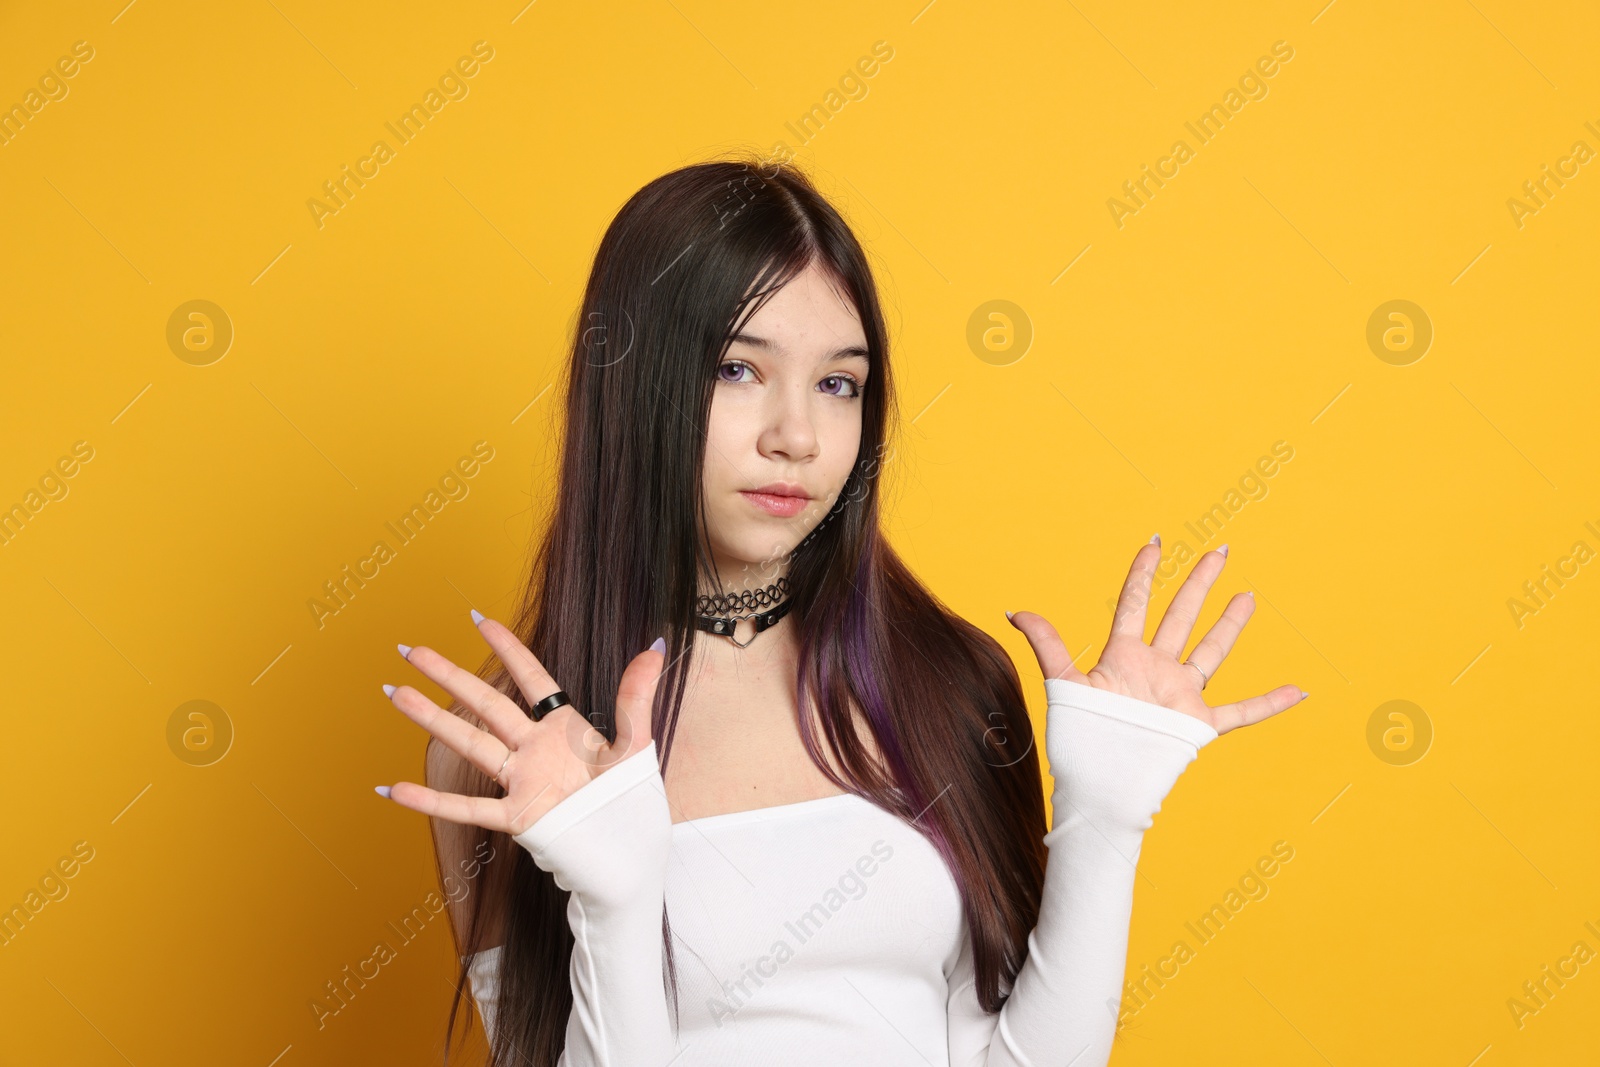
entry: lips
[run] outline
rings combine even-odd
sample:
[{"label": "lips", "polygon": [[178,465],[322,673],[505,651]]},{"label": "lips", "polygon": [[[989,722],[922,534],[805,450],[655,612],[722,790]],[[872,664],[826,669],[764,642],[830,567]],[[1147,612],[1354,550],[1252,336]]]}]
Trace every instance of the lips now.
[{"label": "lips", "polygon": [[772,483],[746,492],[765,495],[795,497],[803,499],[810,499],[809,495],[802,486],[794,483],[783,483]]},{"label": "lips", "polygon": [[811,500],[803,488],[792,483],[773,483],[754,490],[741,490],[741,495],[755,507],[771,515],[785,518],[792,517],[800,513]]}]

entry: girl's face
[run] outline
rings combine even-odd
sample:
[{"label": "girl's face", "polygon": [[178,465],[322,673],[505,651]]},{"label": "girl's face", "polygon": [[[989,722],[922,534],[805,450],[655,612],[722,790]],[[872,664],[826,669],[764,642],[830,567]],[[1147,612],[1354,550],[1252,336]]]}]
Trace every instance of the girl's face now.
[{"label": "girl's face", "polygon": [[814,264],[778,291],[741,327],[717,371],[709,419],[703,478],[709,539],[725,589],[756,588],[774,581],[787,570],[787,555],[824,519],[842,490],[858,455],[862,426],[861,392],[869,373],[865,334],[853,305]]}]

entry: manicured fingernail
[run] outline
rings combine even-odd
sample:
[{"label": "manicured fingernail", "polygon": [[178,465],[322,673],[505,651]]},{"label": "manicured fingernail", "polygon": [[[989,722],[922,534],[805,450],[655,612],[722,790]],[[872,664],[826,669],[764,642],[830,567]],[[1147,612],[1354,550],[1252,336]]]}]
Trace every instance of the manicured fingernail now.
[{"label": "manicured fingernail", "polygon": [[1004,613],[1008,619],[1008,620],[1012,619],[1014,613],[1008,610]]},{"label": "manicured fingernail", "polygon": [[1301,700],[1308,698],[1309,694],[1302,690],[1301,693]]},{"label": "manicured fingernail", "polygon": [[391,793],[391,786],[376,786],[375,791],[381,796],[389,800]]},{"label": "manicured fingernail", "polygon": [[384,684],[382,687],[384,693],[386,697],[391,697],[395,691],[396,687],[390,684]]},{"label": "manicured fingernail", "polygon": [[486,617],[475,609],[471,609],[471,616],[475,625],[480,624],[484,619]]},{"label": "manicured fingernail", "polygon": [[412,647],[402,643],[397,645],[400,654],[404,657],[408,657]]},{"label": "manicured fingernail", "polygon": [[1155,544],[1159,546],[1161,543],[1159,532],[1153,535],[1148,543]]},{"label": "manicured fingernail", "polygon": [[1225,557],[1228,555],[1228,544],[1224,543],[1218,550],[1219,554]]},{"label": "manicured fingernail", "polygon": [[664,655],[666,648],[664,637],[659,637],[649,646],[649,650],[660,653]]},{"label": "manicured fingernail", "polygon": [[1255,594],[1253,590],[1249,591],[1245,594],[1253,598]]}]

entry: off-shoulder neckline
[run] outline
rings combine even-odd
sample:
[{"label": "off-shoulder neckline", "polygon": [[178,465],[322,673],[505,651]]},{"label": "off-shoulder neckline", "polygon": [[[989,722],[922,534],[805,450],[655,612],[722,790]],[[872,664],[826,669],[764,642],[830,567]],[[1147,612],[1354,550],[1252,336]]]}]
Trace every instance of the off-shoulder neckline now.
[{"label": "off-shoulder neckline", "polygon": [[789,803],[715,814],[673,823],[671,828],[675,833],[681,828],[693,828],[697,830],[753,822],[758,822],[795,815],[805,814],[836,804],[846,797],[876,807],[872,802],[849,791],[822,797]]}]

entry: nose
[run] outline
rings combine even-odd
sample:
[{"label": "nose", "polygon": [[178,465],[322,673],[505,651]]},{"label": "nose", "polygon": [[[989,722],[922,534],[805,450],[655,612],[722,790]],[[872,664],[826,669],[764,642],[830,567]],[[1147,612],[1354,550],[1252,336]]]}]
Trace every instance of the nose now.
[{"label": "nose", "polygon": [[770,390],[765,425],[758,441],[758,449],[765,456],[793,461],[807,460],[814,457],[818,450],[818,438],[814,421],[813,399],[818,396],[801,381],[785,388]]}]

